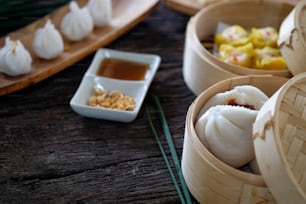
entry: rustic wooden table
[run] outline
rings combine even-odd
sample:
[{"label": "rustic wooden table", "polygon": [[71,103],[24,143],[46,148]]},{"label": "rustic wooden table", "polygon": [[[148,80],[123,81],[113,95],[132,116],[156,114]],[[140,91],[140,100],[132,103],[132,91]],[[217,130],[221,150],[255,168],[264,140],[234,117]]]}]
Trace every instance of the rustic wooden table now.
[{"label": "rustic wooden table", "polygon": [[[181,156],[183,143],[185,119],[186,113],[195,96],[187,87],[182,77],[182,66],[185,28],[189,17],[159,5],[155,11],[133,29],[106,47],[113,49],[126,51],[159,54],[162,59],[160,67],[154,79],[138,116],[132,123],[123,123],[87,118],[80,116],[71,110],[69,103],[90,63],[93,58],[93,54],[61,72],[39,83],[20,91],[0,97],[0,203],[179,203],[179,199],[165,164],[149,126],[147,111],[151,111],[154,124],[159,124],[159,120],[149,93],[157,95],[162,103],[179,156]],[[170,159],[170,154],[161,128],[158,128],[161,140]],[[6,34],[2,29],[1,34]]]}]

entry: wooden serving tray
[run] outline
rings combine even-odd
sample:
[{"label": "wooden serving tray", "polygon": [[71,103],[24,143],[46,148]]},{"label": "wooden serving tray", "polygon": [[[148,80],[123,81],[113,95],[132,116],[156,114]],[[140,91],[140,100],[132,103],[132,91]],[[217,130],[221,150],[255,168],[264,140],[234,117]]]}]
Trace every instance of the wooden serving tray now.
[{"label": "wooden serving tray", "polygon": [[[113,0],[113,17],[109,26],[94,29],[94,30],[87,38],[77,42],[71,42],[63,37],[65,46],[64,51],[58,58],[51,60],[44,60],[36,57],[32,48],[35,33],[38,28],[43,27],[48,19],[51,19],[57,29],[60,31],[60,24],[63,17],[65,15],[69,12],[69,4],[62,7],[40,19],[18,30],[0,38],[0,49],[4,46],[5,37],[9,36],[13,40],[20,40],[29,51],[31,53],[33,62],[32,66],[32,70],[30,73],[16,77],[11,77],[0,73],[0,96],[22,89],[39,82],[61,71],[102,47],[113,41],[135,26],[156,8],[160,0]],[[84,6],[89,0],[77,0],[80,7]]]},{"label": "wooden serving tray", "polygon": [[[164,0],[163,3],[168,7],[181,13],[192,16],[197,13],[200,9],[204,7],[204,6],[197,2],[199,1],[195,0]],[[283,0],[283,1],[288,3],[295,4],[299,1],[297,0]]]},{"label": "wooden serving tray", "polygon": [[197,13],[203,6],[200,4],[199,4],[197,0],[164,0],[163,2],[166,6],[184,14],[192,16],[193,15]]}]

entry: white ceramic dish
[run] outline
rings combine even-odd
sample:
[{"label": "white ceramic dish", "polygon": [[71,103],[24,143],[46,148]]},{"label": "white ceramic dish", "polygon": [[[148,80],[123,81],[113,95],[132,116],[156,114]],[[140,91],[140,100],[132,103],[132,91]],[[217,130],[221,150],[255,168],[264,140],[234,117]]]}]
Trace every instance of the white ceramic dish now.
[{"label": "white ceramic dish", "polygon": [[[79,87],[70,102],[71,108],[77,113],[86,117],[123,122],[132,122],[137,116],[150,85],[159,67],[161,59],[158,55],[126,52],[107,49],[99,49],[96,53],[92,63],[84,76]],[[105,58],[112,58],[147,64],[149,65],[149,69],[147,72],[144,80],[122,80],[99,76],[98,77],[97,72],[101,63]],[[96,86],[101,87],[108,91],[119,90],[124,95],[132,97],[135,101],[136,105],[133,111],[126,111],[97,107],[92,107],[87,104],[88,99],[93,95],[93,87]]]}]

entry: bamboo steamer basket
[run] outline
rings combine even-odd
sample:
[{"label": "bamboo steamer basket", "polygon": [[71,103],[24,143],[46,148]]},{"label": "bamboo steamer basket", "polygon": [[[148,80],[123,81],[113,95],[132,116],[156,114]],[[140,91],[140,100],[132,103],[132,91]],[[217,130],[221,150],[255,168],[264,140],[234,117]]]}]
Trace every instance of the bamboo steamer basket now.
[{"label": "bamboo steamer basket", "polygon": [[280,35],[278,43],[280,50],[286,61],[288,66],[290,69],[291,73],[295,75],[306,71],[306,67],[303,66],[306,62],[305,58],[306,54],[306,21],[305,17],[306,13],[306,1],[299,1],[294,9],[290,13],[283,22],[280,29]]},{"label": "bamboo steamer basket", "polygon": [[256,75],[271,75],[289,78],[293,75],[289,70],[262,70],[242,67],[226,63],[222,61],[216,56],[212,54],[213,37],[216,33],[218,22],[224,22],[232,25],[234,24],[238,24],[246,28],[272,26],[278,29],[283,21],[295,6],[282,1],[264,0],[236,0],[234,1],[224,1],[212,4],[200,10],[195,16],[191,17],[187,25],[185,39],[185,43],[183,65],[183,74],[184,80],[190,90],[197,95],[215,83],[228,78],[253,74]]},{"label": "bamboo steamer basket", "polygon": [[304,72],[295,76],[279,89],[264,105],[260,110],[257,116],[253,129],[255,152],[259,167],[265,181],[271,192],[274,196],[278,203],[285,204],[290,203],[299,204],[306,203],[306,73]]},{"label": "bamboo steamer basket", "polygon": [[188,187],[193,196],[201,203],[225,204],[262,203],[276,203],[262,176],[234,168],[226,164],[213,155],[201,142],[195,130],[195,123],[204,104],[213,96],[218,93],[227,91],[238,85],[252,85],[259,88],[269,96],[272,96],[289,78],[267,75],[248,75],[246,76],[240,76],[224,80],[216,83],[201,93],[190,106],[186,117],[185,132],[182,159],[182,172]]}]

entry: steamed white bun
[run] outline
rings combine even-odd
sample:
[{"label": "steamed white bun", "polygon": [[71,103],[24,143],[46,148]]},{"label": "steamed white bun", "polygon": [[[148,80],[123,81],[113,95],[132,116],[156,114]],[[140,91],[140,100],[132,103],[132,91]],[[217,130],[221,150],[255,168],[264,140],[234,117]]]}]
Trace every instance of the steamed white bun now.
[{"label": "steamed white bun", "polygon": [[252,125],[256,118],[258,111],[239,106],[222,105],[218,105],[210,108],[199,118],[195,125],[196,131],[200,139],[209,150],[218,158],[229,165],[237,168],[242,166],[246,164],[252,160],[255,156],[253,145],[252,136]]},{"label": "steamed white bun", "polygon": [[257,87],[249,85],[240,85],[242,86],[237,86],[232,89],[231,90],[220,93],[217,94],[210,99],[208,101],[202,108],[200,112],[200,115],[206,111],[211,107],[217,105],[231,105],[230,103],[236,102],[236,106],[237,105],[253,107],[253,109],[258,110],[262,107],[263,104],[267,101],[269,97],[259,89]]}]

